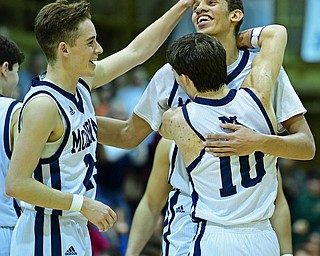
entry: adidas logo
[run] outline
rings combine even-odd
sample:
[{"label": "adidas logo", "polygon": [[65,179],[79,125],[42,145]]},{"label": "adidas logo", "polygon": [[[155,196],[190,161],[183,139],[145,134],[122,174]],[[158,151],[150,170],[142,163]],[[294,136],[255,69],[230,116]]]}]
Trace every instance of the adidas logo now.
[{"label": "adidas logo", "polygon": [[185,211],[183,207],[183,205],[180,206],[176,208],[176,213],[185,213]]},{"label": "adidas logo", "polygon": [[74,116],[75,112],[72,108],[73,107],[69,106],[69,111],[72,116],[73,114]]},{"label": "adidas logo", "polygon": [[66,256],[73,255],[77,255],[77,253],[74,248],[73,246],[70,246],[68,250],[66,251],[64,255]]}]

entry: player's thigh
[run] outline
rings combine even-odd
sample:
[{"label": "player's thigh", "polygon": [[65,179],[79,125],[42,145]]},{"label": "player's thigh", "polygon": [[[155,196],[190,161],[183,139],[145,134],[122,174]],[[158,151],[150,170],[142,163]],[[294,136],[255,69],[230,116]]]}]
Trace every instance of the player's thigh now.
[{"label": "player's thigh", "polygon": [[225,227],[205,226],[203,225],[198,227],[197,233],[190,248],[190,256],[212,256],[213,251],[215,256],[280,256],[279,246],[276,234],[271,228],[263,229],[250,228],[232,229],[231,227],[223,228]]},{"label": "player's thigh", "polygon": [[192,221],[190,213],[191,205],[191,201],[190,197],[181,194],[174,200],[169,201],[168,208],[166,212],[165,223],[163,230],[162,243],[162,255],[165,256],[169,255],[172,256],[186,256],[188,252],[190,243],[194,236],[196,231],[197,225]]}]

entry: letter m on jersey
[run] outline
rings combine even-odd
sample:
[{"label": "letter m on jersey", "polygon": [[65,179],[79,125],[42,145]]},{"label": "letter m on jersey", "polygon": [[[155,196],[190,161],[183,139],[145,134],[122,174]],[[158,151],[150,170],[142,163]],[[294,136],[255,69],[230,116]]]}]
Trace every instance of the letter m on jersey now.
[{"label": "letter m on jersey", "polygon": [[218,117],[221,122],[224,123],[239,124],[237,121],[237,117],[235,116],[230,116],[229,118],[225,116],[220,116],[222,117]]}]

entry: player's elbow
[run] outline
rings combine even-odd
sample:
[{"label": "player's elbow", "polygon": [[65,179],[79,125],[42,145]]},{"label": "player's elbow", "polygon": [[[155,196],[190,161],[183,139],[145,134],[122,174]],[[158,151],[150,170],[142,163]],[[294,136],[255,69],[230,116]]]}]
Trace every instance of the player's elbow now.
[{"label": "player's elbow", "polygon": [[309,147],[308,147],[309,149],[307,155],[307,159],[305,160],[311,160],[315,157],[316,151],[316,146],[314,141],[311,141]]},{"label": "player's elbow", "polygon": [[6,182],[5,190],[7,195],[11,197],[16,197],[17,195],[16,196],[16,191],[15,187],[16,187],[13,182],[9,179],[7,179]]},{"label": "player's elbow", "polygon": [[17,177],[11,174],[10,169],[6,178],[5,190],[7,195],[15,198],[20,199],[20,196],[24,193],[20,190],[24,188],[24,182],[19,179],[19,177]]},{"label": "player's elbow", "polygon": [[286,27],[282,25],[275,24],[273,25],[269,25],[265,27],[264,32],[264,36],[266,37],[277,38],[277,40],[283,39],[282,40],[285,42],[287,42],[287,31]]}]

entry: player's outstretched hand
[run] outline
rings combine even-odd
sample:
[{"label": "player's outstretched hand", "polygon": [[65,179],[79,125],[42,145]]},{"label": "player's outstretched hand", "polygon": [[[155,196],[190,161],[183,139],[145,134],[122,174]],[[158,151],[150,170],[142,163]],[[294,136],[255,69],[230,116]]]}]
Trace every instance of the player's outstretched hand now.
[{"label": "player's outstretched hand", "polygon": [[250,154],[257,150],[258,145],[259,141],[259,134],[256,132],[245,127],[241,125],[226,123],[228,124],[221,124],[220,126],[225,129],[227,129],[232,132],[228,133],[214,134],[209,134],[205,136],[206,140],[204,143],[205,150],[212,153],[218,157],[224,157],[228,156],[237,155],[241,156]]},{"label": "player's outstretched hand", "polygon": [[108,206],[98,201],[91,199],[87,197],[84,197],[84,200],[81,212],[86,218],[98,228],[100,232],[104,232],[111,228],[117,219],[117,216],[115,212]]}]

